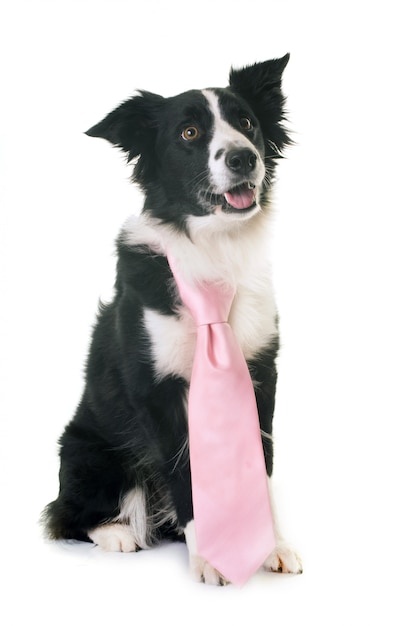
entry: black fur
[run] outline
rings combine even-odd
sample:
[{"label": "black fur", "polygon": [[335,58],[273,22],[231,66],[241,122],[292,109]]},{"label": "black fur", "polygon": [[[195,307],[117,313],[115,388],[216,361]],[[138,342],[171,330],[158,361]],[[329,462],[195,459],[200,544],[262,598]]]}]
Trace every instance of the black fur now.
[{"label": "black fur", "polygon": [[[178,298],[166,258],[145,245],[129,246],[121,236],[117,244],[118,262],[114,301],[100,309],[92,338],[86,372],[85,390],[74,417],[60,439],[60,489],[58,498],[45,509],[44,519],[49,537],[88,540],[87,531],[118,516],[122,497],[137,485],[145,490],[149,519],[149,543],[167,538],[181,537],[185,526],[192,518],[189,460],[187,451],[186,380],[169,375],[160,381],[150,356],[149,338],[143,322],[143,311],[147,307],[167,316],[174,315]],[[105,138],[126,152],[129,161],[138,158],[132,177],[145,192],[144,211],[181,232],[187,232],[187,216],[204,216],[211,211],[206,195],[192,182],[206,167],[209,141],[212,135],[212,116],[202,93],[194,90],[169,99],[143,91],[124,103],[86,133],[91,136]],[[265,159],[268,181],[263,192],[263,202],[267,199],[275,165],[289,139],[282,125],[284,100],[280,89],[281,75],[289,58],[282,58],[231,72],[229,88],[215,90],[228,121],[241,131],[237,120],[247,114],[253,121],[250,138]],[[277,339],[249,363],[253,379],[261,383],[256,389],[261,429],[271,434],[276,380],[275,360],[278,348]],[[180,135],[182,127],[197,122],[203,136],[198,144],[184,142]],[[267,472],[271,475],[273,454],[271,440],[265,437],[264,444]]]}]

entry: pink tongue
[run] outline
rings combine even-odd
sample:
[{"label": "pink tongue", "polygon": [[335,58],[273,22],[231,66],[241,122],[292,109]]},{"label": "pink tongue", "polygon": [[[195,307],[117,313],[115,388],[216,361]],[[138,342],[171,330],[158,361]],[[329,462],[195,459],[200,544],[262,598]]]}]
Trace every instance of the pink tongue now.
[{"label": "pink tongue", "polygon": [[245,209],[250,207],[254,203],[255,199],[255,190],[247,187],[235,189],[233,192],[225,192],[224,195],[226,200],[233,208],[240,209]]}]

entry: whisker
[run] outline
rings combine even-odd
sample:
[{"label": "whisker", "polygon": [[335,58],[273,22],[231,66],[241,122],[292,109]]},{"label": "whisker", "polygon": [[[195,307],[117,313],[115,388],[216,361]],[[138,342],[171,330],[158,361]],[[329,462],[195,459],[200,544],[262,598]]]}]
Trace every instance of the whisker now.
[{"label": "whisker", "polygon": [[172,460],[176,459],[173,467],[171,471],[171,474],[173,474],[186,451],[188,450],[189,446],[189,440],[190,439],[186,438],[176,454],[172,457]]}]

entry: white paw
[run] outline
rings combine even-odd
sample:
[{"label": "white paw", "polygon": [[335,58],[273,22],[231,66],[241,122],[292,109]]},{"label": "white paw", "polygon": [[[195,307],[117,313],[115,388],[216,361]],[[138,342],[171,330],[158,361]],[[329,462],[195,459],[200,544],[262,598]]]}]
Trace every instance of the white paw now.
[{"label": "white paw", "polygon": [[223,586],[227,585],[228,581],[212,566],[204,559],[196,555],[190,555],[189,564],[190,562],[190,570],[192,578],[198,582],[203,582],[210,585]]},{"label": "white paw", "polygon": [[105,551],[110,552],[135,552],[138,547],[133,536],[133,533],[128,525],[118,524],[110,524],[97,527],[88,533],[88,535],[92,541]]},{"label": "white paw", "polygon": [[271,555],[266,560],[263,566],[266,570],[273,572],[278,572],[294,574],[302,574],[302,563],[300,558],[294,550],[284,541],[278,541],[276,546]]},{"label": "white paw", "polygon": [[210,585],[223,586],[229,582],[212,566],[203,558],[198,555],[196,543],[195,528],[194,522],[192,519],[187,525],[184,530],[187,545],[189,553],[189,561],[191,577],[198,582],[203,582]]}]

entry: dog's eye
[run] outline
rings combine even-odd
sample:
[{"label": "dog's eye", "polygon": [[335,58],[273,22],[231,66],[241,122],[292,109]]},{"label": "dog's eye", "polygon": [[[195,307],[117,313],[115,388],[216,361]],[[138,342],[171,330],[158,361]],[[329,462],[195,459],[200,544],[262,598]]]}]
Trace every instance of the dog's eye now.
[{"label": "dog's eye", "polygon": [[184,140],[189,141],[193,141],[200,137],[200,133],[197,127],[193,126],[188,126],[182,131],[181,136]]},{"label": "dog's eye", "polygon": [[250,119],[246,117],[243,117],[239,119],[240,126],[242,129],[247,131],[252,130],[253,126],[251,121]]}]

